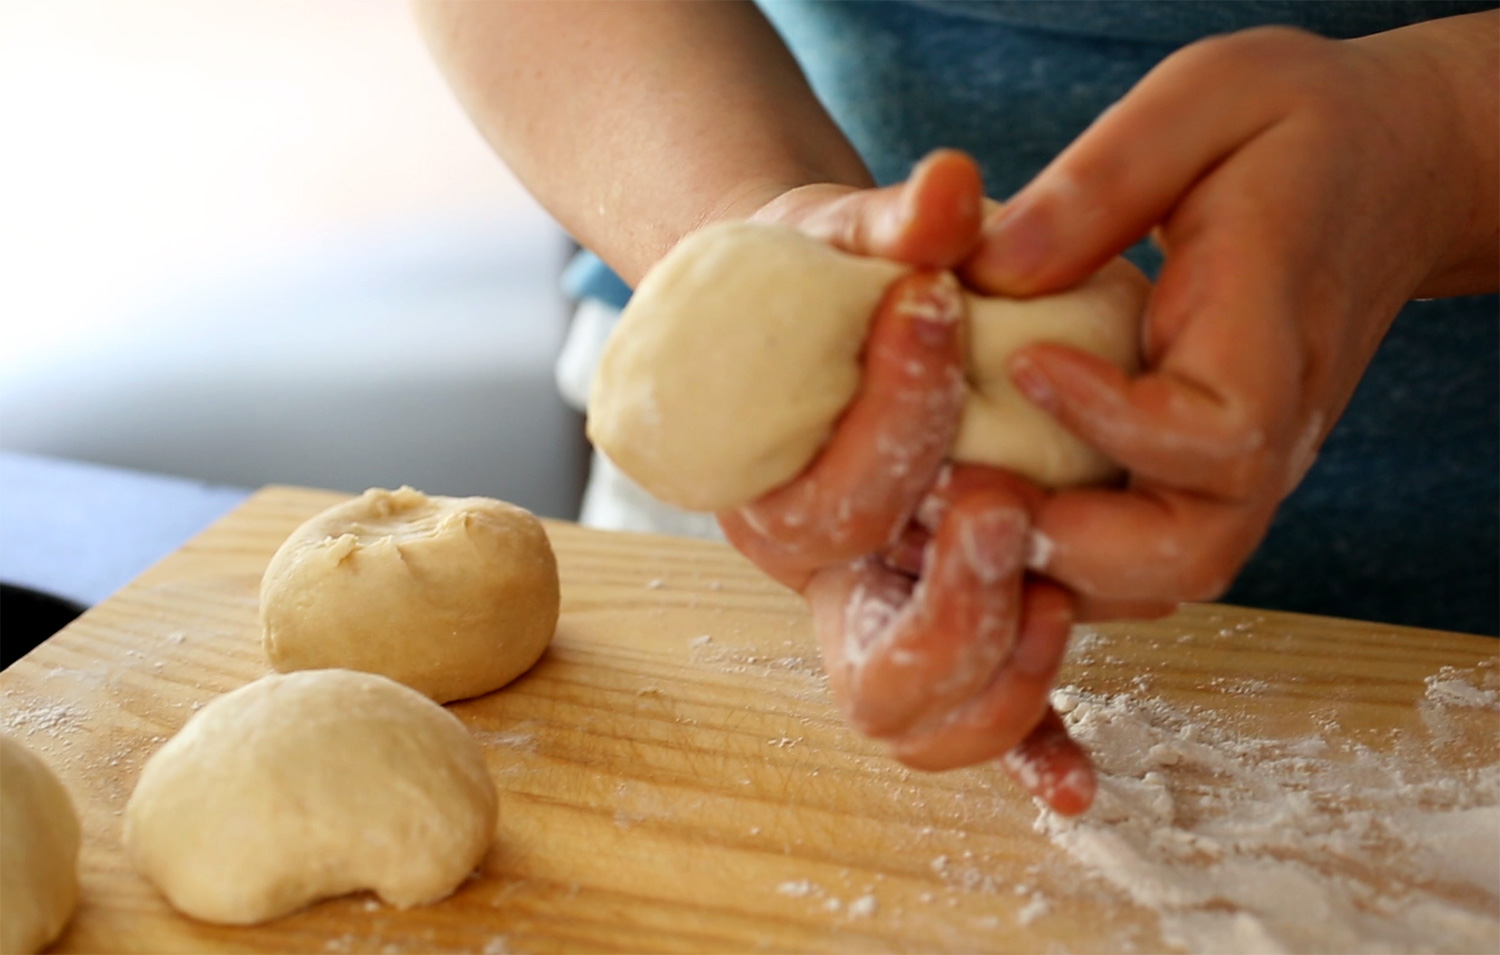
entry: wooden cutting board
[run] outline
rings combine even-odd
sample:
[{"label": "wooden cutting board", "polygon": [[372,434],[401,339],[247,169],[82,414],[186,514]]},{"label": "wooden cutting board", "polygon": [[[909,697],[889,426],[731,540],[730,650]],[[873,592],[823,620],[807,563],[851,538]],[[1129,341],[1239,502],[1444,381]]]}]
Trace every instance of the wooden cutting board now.
[{"label": "wooden cutting board", "polygon": [[[129,865],[120,846],[121,812],[144,760],[207,701],[269,671],[259,647],[256,598],[262,568],[288,531],[342,494],[270,487],[0,675],[0,725],[46,759],[68,786],[83,818],[82,902],[57,951],[872,951],[1161,949],[1153,913],[1096,887],[1032,825],[1038,810],[990,766],[937,775],[908,772],[848,729],[828,702],[804,606],[727,548],[714,544],[549,525],[563,575],[563,611],[556,638],[542,661],[511,688],[451,707],[483,744],[502,795],[496,843],[477,876],[442,904],[399,912],[365,894],[324,902],[286,919],[250,928],[216,927],[178,917]],[[1492,666],[1497,644],[1489,639],[1200,605],[1161,622],[1098,627],[1062,679],[1095,694],[1139,691],[1149,673],[1151,694],[1252,723],[1261,734],[1296,734],[1313,723],[1380,744],[1411,724],[1429,678],[1442,667]],[[1480,759],[1500,760],[1489,708],[1456,711],[1476,729]],[[1041,891],[1049,901],[1042,916],[1026,907]]]}]

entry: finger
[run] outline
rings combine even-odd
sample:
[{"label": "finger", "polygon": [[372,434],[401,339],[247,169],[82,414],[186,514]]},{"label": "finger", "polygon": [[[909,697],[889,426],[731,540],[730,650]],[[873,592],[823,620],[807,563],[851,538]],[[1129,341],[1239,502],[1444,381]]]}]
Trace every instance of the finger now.
[{"label": "finger", "polygon": [[817,458],[800,477],[744,507],[719,516],[729,542],[781,581],[797,588],[810,570],[877,551],[894,539],[934,477],[954,438],[964,395],[961,342],[962,299],[956,282],[949,274],[917,273],[895,281],[875,315],[867,342],[861,387]]},{"label": "finger", "polygon": [[824,568],[812,574],[802,592],[809,606],[831,695],[842,712],[848,714],[854,706],[859,690],[859,672],[872,647],[892,626],[910,600],[916,580],[894,570],[877,557],[867,556],[852,561]]},{"label": "finger", "polygon": [[1072,816],[1083,812],[1091,805],[1097,789],[1097,778],[1091,758],[1068,734],[1062,719],[1049,707],[1041,721],[1023,741],[1000,758],[1001,766],[1028,794],[1046,804],[1061,815]]},{"label": "finger", "polygon": [[[1020,349],[1010,362],[1013,380],[1026,397],[1053,416],[1070,431],[1114,461],[1135,478],[1233,501],[1259,491],[1268,443],[1266,431],[1241,402],[1232,404],[1218,386],[1210,388],[1167,370],[1132,378],[1112,363],[1083,351],[1049,343],[1037,343]],[[1270,408],[1255,414],[1278,414]]]},{"label": "finger", "polygon": [[[950,507],[929,548],[924,575],[916,584],[908,603],[872,638],[857,632],[846,633],[846,645],[858,649],[858,665],[851,670],[848,716],[861,731],[877,737],[898,733],[936,712],[946,712],[985,686],[1014,646],[1024,568],[1023,551],[1028,523],[1025,507],[1004,489],[990,488],[970,493]],[[849,618],[872,619],[852,604]]]},{"label": "finger", "polygon": [[1024,586],[1024,606],[1014,650],[982,689],[962,705],[929,716],[925,722],[911,728],[891,741],[891,753],[905,764],[927,770],[942,770],[971,765],[998,757],[1018,745],[1033,729],[1048,709],[1048,697],[1065,653],[1073,617],[1068,596],[1063,589],[1047,581],[1031,580]]},{"label": "finger", "polygon": [[952,504],[971,492],[992,488],[1002,489],[1017,499],[1028,513],[1044,498],[1046,492],[1026,479],[1007,471],[987,466],[948,462],[943,465],[897,540],[883,555],[888,564],[915,577],[923,573],[932,538]]},{"label": "finger", "polygon": [[933,533],[914,520],[907,522],[897,539],[881,556],[884,562],[891,568],[914,578],[923,576],[931,543],[934,537]]},{"label": "finger", "polygon": [[872,557],[820,572],[806,590],[835,699],[856,728],[872,737],[898,732],[936,710],[947,710],[979,689],[1011,651],[1019,606],[1026,513],[1017,500],[1000,489],[973,493],[953,506],[933,540],[926,575],[917,582]]},{"label": "finger", "polygon": [[1085,489],[1062,492],[1047,500],[1033,515],[1033,536],[1040,542],[1031,548],[1031,568],[1067,586],[1081,596],[1087,606],[1099,602],[1135,602],[1158,603],[1210,600],[1222,594],[1264,533],[1276,504],[1274,495],[1233,505],[1196,496],[1138,486],[1116,491]]},{"label": "finger", "polygon": [[982,178],[975,160],[958,150],[937,150],[918,162],[906,182],[878,189],[860,190],[831,201],[791,208],[773,203],[766,210],[767,215],[854,254],[882,257],[930,269],[951,269],[972,252],[978,240],[984,200]]},{"label": "finger", "polygon": [[[1198,96],[1208,81],[1269,55],[1252,40],[1226,38],[1192,45],[1164,61],[1099,118],[985,225],[983,239],[964,269],[967,282],[984,293],[1025,296],[1057,291],[1073,286],[1142,237],[1170,211],[1195,182],[1277,119],[1282,104],[1261,85],[1216,86],[1231,98]],[[1264,63],[1275,76],[1276,63]]]},{"label": "finger", "polygon": [[1172,601],[1144,600],[1119,600],[1095,599],[1082,595],[1074,594],[1075,619],[1076,623],[1090,623],[1126,620],[1155,620],[1169,616],[1179,608],[1180,604]]}]

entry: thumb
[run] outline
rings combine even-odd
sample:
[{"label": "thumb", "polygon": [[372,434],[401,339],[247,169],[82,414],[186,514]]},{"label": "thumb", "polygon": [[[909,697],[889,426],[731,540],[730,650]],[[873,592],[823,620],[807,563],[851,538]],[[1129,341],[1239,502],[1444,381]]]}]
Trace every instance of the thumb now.
[{"label": "thumb", "polygon": [[1280,104],[1260,84],[1224,82],[1223,72],[1252,73],[1246,42],[1203,42],[1185,48],[1164,61],[1083,133],[985,224],[980,244],[962,270],[966,282],[984,294],[1026,296],[1054,293],[1077,284],[1182,208],[1183,198],[1222,162],[1275,122]]},{"label": "thumb", "polygon": [[852,254],[884,258],[926,269],[951,269],[967,258],[977,245],[984,206],[983,183],[977,164],[967,154],[954,150],[938,150],[919,162],[906,182],[882,188],[850,191],[843,187],[819,184],[794,189],[773,200],[751,217],[755,220],[789,225]]}]

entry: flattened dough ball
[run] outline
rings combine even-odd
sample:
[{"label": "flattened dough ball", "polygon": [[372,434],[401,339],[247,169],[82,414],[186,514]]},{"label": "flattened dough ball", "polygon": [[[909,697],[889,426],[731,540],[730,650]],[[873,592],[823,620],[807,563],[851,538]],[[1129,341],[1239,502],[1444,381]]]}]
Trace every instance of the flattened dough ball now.
[{"label": "flattened dough ball", "polygon": [[[840,252],[791,228],[737,221],[708,227],[683,239],[642,281],[605,348],[589,400],[588,432],[595,445],[638,483],[664,501],[692,510],[715,511],[743,504],[795,477],[812,460],[860,386],[862,348],[875,309],[892,282],[910,270],[904,265]],[[1150,284],[1125,260],[1115,260],[1079,286],[1061,294],[1017,301],[966,294],[967,396],[953,457],[959,460],[1002,467],[1052,487],[1098,482],[1114,473],[1110,462],[1024,398],[1011,383],[1006,365],[1013,350],[1035,340],[1055,341],[1093,352],[1133,372],[1139,365],[1139,320]]]},{"label": "flattened dough ball", "polygon": [[381,676],[345,670],[316,670],[290,674],[271,674],[210,702],[147,762],[125,809],[124,844],[135,865],[180,911],[204,921],[246,925],[286,915],[317,900],[369,888],[387,902],[402,907],[434,902],[450,894],[480,862],[493,837],[498,799],[479,747],[455,716],[422,695]]},{"label": "flattened dough ball", "polygon": [[78,892],[77,861],[80,843],[80,826],[70,799],[61,782],[41,760],[9,736],[0,735],[0,953],[37,953],[59,936],[75,908]]},{"label": "flattened dough ball", "polygon": [[383,674],[442,702],[477,696],[500,688],[536,663],[553,635],[559,612],[559,583],[555,559],[543,527],[528,511],[490,498],[429,496],[406,486],[395,491],[376,489],[320,513],[295,530],[275,553],[262,579],[260,602],[264,647],[273,666],[280,671],[339,667]]}]

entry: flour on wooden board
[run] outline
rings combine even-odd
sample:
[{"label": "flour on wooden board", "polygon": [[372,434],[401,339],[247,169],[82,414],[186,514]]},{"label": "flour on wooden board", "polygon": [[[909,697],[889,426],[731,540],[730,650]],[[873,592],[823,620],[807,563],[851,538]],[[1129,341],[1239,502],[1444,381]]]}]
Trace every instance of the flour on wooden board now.
[{"label": "flour on wooden board", "polygon": [[1211,713],[1124,694],[1103,695],[1063,686],[1052,698],[1074,735],[1098,760],[1100,787],[1094,809],[1072,820],[1043,809],[1034,826],[1086,869],[1158,917],[1164,942],[1190,951],[1279,952],[1500,951],[1500,764],[1436,768],[1434,750],[1464,748],[1440,717],[1447,707],[1483,708],[1500,715],[1500,672],[1488,661],[1466,672],[1447,667],[1431,679],[1422,705],[1428,739],[1401,739],[1390,753],[1319,733],[1289,740],[1252,738],[1215,720]]}]

